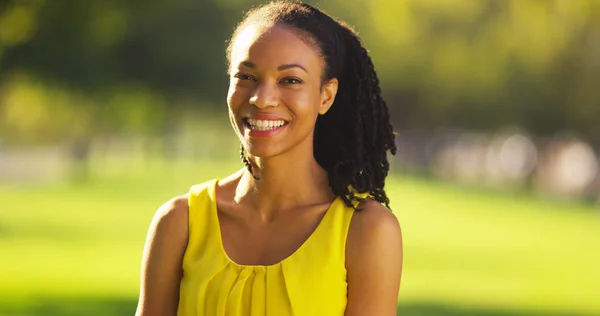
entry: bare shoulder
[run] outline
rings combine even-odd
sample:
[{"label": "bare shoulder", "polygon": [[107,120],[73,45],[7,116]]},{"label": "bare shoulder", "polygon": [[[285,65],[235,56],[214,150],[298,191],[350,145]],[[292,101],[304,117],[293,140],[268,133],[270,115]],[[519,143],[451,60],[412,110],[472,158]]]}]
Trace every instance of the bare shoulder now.
[{"label": "bare shoulder", "polygon": [[179,292],[178,288],[182,273],[182,263],[188,238],[188,195],[181,195],[171,199],[158,208],[150,225],[147,236],[143,254],[141,273],[140,294],[136,315],[140,316],[161,315],[176,315]]},{"label": "bare shoulder", "polygon": [[[158,208],[150,225],[146,242],[146,252],[157,250],[163,251],[168,248],[170,252],[176,249],[183,250],[187,244],[188,234],[188,194],[173,197]],[[173,253],[179,256],[179,253]]]},{"label": "bare shoulder", "polygon": [[178,225],[185,224],[187,227],[188,209],[188,204],[189,196],[186,194],[178,196],[172,198],[160,206],[156,212],[154,216],[154,221],[165,222],[174,225]]},{"label": "bare shoulder", "polygon": [[363,203],[361,208],[354,213],[350,224],[346,246],[346,263],[348,287],[348,303],[345,316],[363,315],[396,315],[396,310],[402,267],[402,235],[399,221],[391,211],[376,201],[368,200]]},{"label": "bare shoulder", "polygon": [[356,266],[367,264],[369,260],[380,260],[381,257],[394,257],[401,261],[402,251],[402,234],[400,225],[396,216],[387,208],[375,200],[366,200],[353,215],[349,228],[346,249],[346,263],[347,267]]},{"label": "bare shoulder", "polygon": [[387,208],[375,200],[370,199],[363,202],[359,209],[354,214],[350,225],[349,238],[354,237],[352,241],[361,243],[364,242],[376,242],[380,239],[386,239],[390,238],[394,239],[401,238],[401,230],[399,222],[396,216]]},{"label": "bare shoulder", "polygon": [[160,237],[167,240],[172,240],[175,242],[181,242],[182,237],[183,238],[187,239],[188,227],[188,195],[180,195],[169,200],[160,206],[155,213],[148,232],[147,241],[148,242],[156,237]]}]

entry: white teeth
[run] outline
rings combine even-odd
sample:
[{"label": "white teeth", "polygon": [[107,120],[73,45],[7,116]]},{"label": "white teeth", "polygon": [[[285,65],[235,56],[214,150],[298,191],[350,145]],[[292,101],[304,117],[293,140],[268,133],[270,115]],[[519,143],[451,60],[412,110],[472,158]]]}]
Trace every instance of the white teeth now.
[{"label": "white teeth", "polygon": [[264,131],[269,130],[280,127],[285,124],[285,121],[281,120],[264,120],[250,119],[251,118],[247,119],[247,121],[250,126],[251,129],[260,131]]}]

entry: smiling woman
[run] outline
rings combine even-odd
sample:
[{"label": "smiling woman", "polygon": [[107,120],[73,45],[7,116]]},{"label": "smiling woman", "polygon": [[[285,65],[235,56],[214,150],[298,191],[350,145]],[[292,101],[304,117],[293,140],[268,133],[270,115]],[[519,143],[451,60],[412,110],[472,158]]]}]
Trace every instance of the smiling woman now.
[{"label": "smiling woman", "polygon": [[241,154],[245,167],[232,175],[192,186],[189,193],[172,199],[159,208],[150,227],[144,253],[138,315],[395,315],[402,263],[402,241],[400,227],[396,218],[389,210],[389,200],[383,188],[389,168],[387,152],[395,153],[394,138],[386,104],[380,94],[378,79],[370,58],[352,29],[315,8],[298,2],[276,1],[249,11],[232,36],[228,50],[230,83],[227,100],[232,126],[241,143]]},{"label": "smiling woman", "polygon": [[[233,126],[242,143],[242,148],[246,148],[250,155],[261,158],[255,162],[260,163],[264,158],[276,156],[283,152],[294,150],[312,152],[314,127],[319,114],[325,114],[333,103],[338,87],[338,78],[332,78],[322,83],[322,62],[316,47],[304,41],[296,34],[300,32],[286,25],[266,27],[258,25],[249,25],[240,32],[232,43],[230,58],[230,73],[232,78],[228,95],[228,102]],[[281,120],[285,123],[276,129],[262,130]],[[250,121],[254,121],[258,124],[254,127]]]}]

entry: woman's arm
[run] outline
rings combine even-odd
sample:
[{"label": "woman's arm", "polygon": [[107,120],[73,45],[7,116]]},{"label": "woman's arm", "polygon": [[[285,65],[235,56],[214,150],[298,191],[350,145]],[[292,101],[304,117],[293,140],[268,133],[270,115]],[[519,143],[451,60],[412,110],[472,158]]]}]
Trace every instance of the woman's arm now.
[{"label": "woman's arm", "polygon": [[402,265],[402,236],[400,226],[396,217],[386,208],[375,201],[366,201],[361,211],[354,214],[350,225],[346,247],[346,263],[348,283],[348,301],[345,316],[366,316],[370,315],[387,316],[395,316],[397,312],[397,305]]},{"label": "woman's arm", "polygon": [[188,239],[188,196],[184,195],[170,200],[158,209],[153,219],[149,229],[144,249],[141,272],[140,294],[137,308],[136,316],[169,315],[176,316],[179,297],[179,288],[182,275],[182,262]]}]

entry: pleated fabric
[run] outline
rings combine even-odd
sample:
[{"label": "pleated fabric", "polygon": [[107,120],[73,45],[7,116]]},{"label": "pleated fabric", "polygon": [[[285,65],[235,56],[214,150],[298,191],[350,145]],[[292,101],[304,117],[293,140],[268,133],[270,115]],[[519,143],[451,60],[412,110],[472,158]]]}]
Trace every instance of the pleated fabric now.
[{"label": "pleated fabric", "polygon": [[306,241],[291,255],[280,262],[272,265],[241,265],[234,262],[228,257],[223,247],[217,212],[215,192],[218,179],[191,187],[189,198],[189,239],[183,262],[183,276],[180,287],[179,316],[313,316],[317,315],[340,316],[344,315],[347,302],[347,287],[345,263],[345,247],[347,234],[353,210],[345,206],[339,197],[332,203],[318,226]]}]

